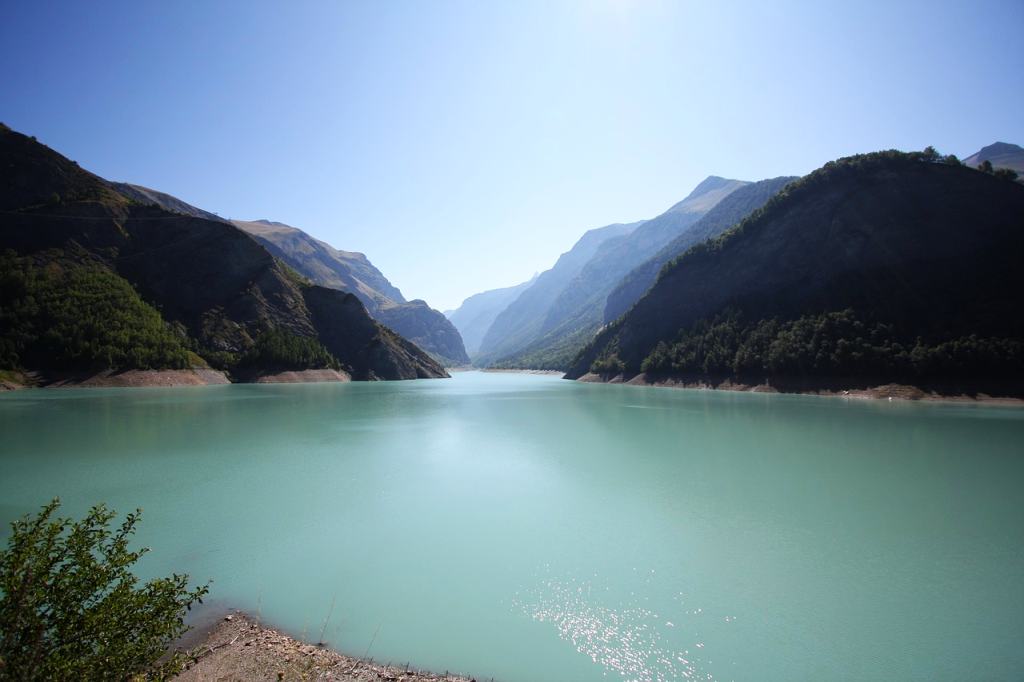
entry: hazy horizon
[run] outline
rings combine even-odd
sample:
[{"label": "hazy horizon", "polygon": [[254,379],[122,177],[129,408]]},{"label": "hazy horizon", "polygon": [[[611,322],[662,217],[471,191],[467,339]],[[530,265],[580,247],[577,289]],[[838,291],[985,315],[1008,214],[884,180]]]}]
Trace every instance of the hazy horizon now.
[{"label": "hazy horizon", "polygon": [[610,0],[592,3],[289,4],[233,3],[161,6],[56,4],[10,7],[0,32],[6,86],[0,91],[0,119],[108,179],[143,184],[229,218],[272,220],[294,225],[340,249],[363,252],[406,295],[446,311],[479,291],[516,284],[547,268],[589,228],[653,217],[679,200],[709,174],[747,180],[806,173],[834,158],[886,148],[920,149],[927,145],[964,157],[995,141],[1023,143],[1024,56],[1012,47],[1024,24],[1024,3],[939,3],[818,7],[798,3],[758,7]]}]

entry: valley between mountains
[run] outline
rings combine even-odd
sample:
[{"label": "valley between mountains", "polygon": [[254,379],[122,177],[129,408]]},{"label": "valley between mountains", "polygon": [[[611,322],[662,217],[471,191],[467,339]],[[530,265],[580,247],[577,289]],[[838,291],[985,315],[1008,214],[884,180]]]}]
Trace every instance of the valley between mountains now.
[{"label": "valley between mountains", "polygon": [[475,294],[446,314],[404,294],[362,253],[342,250],[282,221],[225,219],[158,190],[98,177],[32,138],[0,127],[0,217],[0,373],[3,386],[220,384],[229,381],[328,381],[444,378],[448,367],[562,371],[569,379],[786,391],[839,392],[896,384],[913,387],[920,395],[1024,396],[1024,274],[1024,189],[1015,172],[1024,168],[1024,150],[1009,143],[994,143],[962,161],[936,152],[877,152],[839,159],[803,177],[783,176],[754,182],[711,176],[656,218],[590,229],[547,270],[517,285]]}]

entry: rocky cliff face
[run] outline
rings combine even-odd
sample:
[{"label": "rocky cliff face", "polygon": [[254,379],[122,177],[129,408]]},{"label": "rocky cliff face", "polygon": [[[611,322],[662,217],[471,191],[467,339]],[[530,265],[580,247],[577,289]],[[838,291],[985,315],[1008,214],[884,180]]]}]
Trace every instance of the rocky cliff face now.
[{"label": "rocky cliff face", "polygon": [[353,378],[366,380],[398,378],[402,379],[431,378],[448,375],[443,368],[419,347],[368,316],[365,309],[354,295],[326,287],[311,286],[304,288],[304,300],[310,312],[310,317],[325,347],[342,357],[352,358],[356,369]]},{"label": "rocky cliff face", "polygon": [[373,317],[432,355],[443,364],[454,366],[468,364],[469,359],[458,331],[442,313],[431,308],[421,300],[406,302],[402,295],[363,254],[338,250],[298,229],[281,223],[262,220],[258,221],[232,221],[235,225],[252,235],[273,254],[316,284],[353,293],[360,299]]},{"label": "rocky cliff face", "polygon": [[409,302],[382,306],[376,311],[375,317],[383,324],[432,354],[442,363],[449,366],[461,366],[469,363],[469,357],[465,350],[461,336],[453,324],[440,312],[431,308],[425,301],[417,299]]},{"label": "rocky cliff face", "polygon": [[279,222],[265,220],[249,221],[232,220],[233,224],[253,236],[272,253],[315,283],[328,287],[347,291],[356,295],[371,312],[381,305],[406,302],[403,295],[362,253],[339,250],[324,242],[316,239],[299,229]]},{"label": "rocky cliff face", "polygon": [[122,195],[115,186],[92,174],[30,138],[5,128],[0,129],[0,163],[6,169],[0,191],[0,209],[5,210],[0,244],[45,273],[49,262],[59,269],[80,264],[109,273],[112,282],[126,280],[148,306],[152,306],[190,349],[213,364],[231,366],[251,354],[263,334],[276,329],[288,339],[308,339],[307,346],[323,347],[356,378],[403,378],[447,375],[435,361],[372,320],[354,296],[319,288],[289,271],[251,237],[227,222],[164,210],[156,200],[140,203],[132,192]]}]

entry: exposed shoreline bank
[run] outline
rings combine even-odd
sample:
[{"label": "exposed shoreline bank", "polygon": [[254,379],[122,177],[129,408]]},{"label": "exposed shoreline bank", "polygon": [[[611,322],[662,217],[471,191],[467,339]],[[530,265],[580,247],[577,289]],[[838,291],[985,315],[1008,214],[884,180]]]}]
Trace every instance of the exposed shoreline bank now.
[{"label": "exposed shoreline bank", "polygon": [[889,383],[871,387],[842,389],[799,387],[779,387],[768,384],[744,384],[725,380],[716,384],[701,380],[690,380],[668,377],[650,377],[643,373],[630,377],[621,374],[609,377],[593,373],[588,373],[575,380],[586,383],[603,383],[647,387],[763,393],[773,393],[861,399],[937,402],[953,402],[1024,407],[1024,398],[997,396],[980,393],[974,395],[962,394],[944,394],[927,391],[911,385]]},{"label": "exposed shoreline bank", "polygon": [[92,373],[81,373],[46,376],[39,372],[18,373],[21,381],[3,381],[3,388],[7,390],[19,390],[37,388],[79,388],[124,387],[171,387],[220,385],[232,383],[224,372],[207,368],[193,368],[177,370],[128,370],[122,371],[108,370]]},{"label": "exposed shoreline bank", "polygon": [[148,387],[177,387],[223,385],[235,383],[346,383],[352,381],[351,375],[341,370],[327,369],[296,370],[248,374],[232,378],[224,371],[207,368],[186,369],[103,371],[94,373],[72,374],[61,376],[45,376],[38,372],[7,372],[0,380],[0,391],[40,388],[125,388]]},{"label": "exposed shoreline bank", "polygon": [[383,680],[413,682],[475,682],[475,678],[445,673],[441,674],[417,670],[406,663],[377,663],[346,655],[322,645],[313,645],[293,638],[275,629],[261,624],[245,613],[233,611],[215,621],[194,628],[178,645],[186,647],[197,659],[174,679],[180,682],[194,682],[227,679],[264,680],[315,680],[339,682],[366,682]]},{"label": "exposed shoreline bank", "polygon": [[487,368],[486,368],[476,370],[487,373],[505,373],[524,374],[541,375],[562,376],[566,375],[564,371],[556,370],[526,369]]},{"label": "exposed shoreline bank", "polygon": [[[0,378],[0,392],[29,389],[184,387],[194,387],[231,384],[306,383],[347,383],[352,381],[351,376],[342,370],[317,369],[259,373],[229,378],[226,372],[208,368],[193,368],[181,370],[133,370],[119,371],[107,370],[91,374],[43,377],[40,373],[5,372]],[[805,395],[825,397],[934,402],[953,402],[1024,407],[1024,398],[984,394],[946,393],[925,390],[911,385],[891,383],[864,387],[844,388],[737,383],[727,379],[716,383],[708,380],[658,376],[652,377],[642,373],[631,376],[621,375],[610,376],[588,373],[575,380],[585,383],[604,383],[646,387]],[[564,377],[564,372],[552,370],[481,368],[449,368],[456,373],[472,371],[500,374],[519,374]]]},{"label": "exposed shoreline bank", "polygon": [[351,375],[344,371],[331,369],[310,369],[267,373],[261,373],[253,376],[240,379],[237,383],[328,383],[332,382],[343,383],[352,382]]}]

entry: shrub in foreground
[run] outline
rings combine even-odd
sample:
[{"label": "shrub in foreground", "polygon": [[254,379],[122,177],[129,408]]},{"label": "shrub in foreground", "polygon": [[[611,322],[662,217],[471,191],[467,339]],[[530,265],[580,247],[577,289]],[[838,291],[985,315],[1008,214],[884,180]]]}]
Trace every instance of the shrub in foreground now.
[{"label": "shrub in foreground", "polygon": [[92,508],[81,521],[55,516],[60,504],[56,499],[36,514],[13,522],[7,549],[0,552],[0,680],[122,680],[135,676],[162,679],[179,671],[182,661],[178,655],[164,657],[170,645],[188,629],[182,620],[185,613],[209,591],[207,585],[189,589],[188,576],[176,574],[140,585],[131,568],[147,550],[132,551],[127,548],[141,512],[130,513],[117,529],[109,527],[116,514],[101,505]]}]

